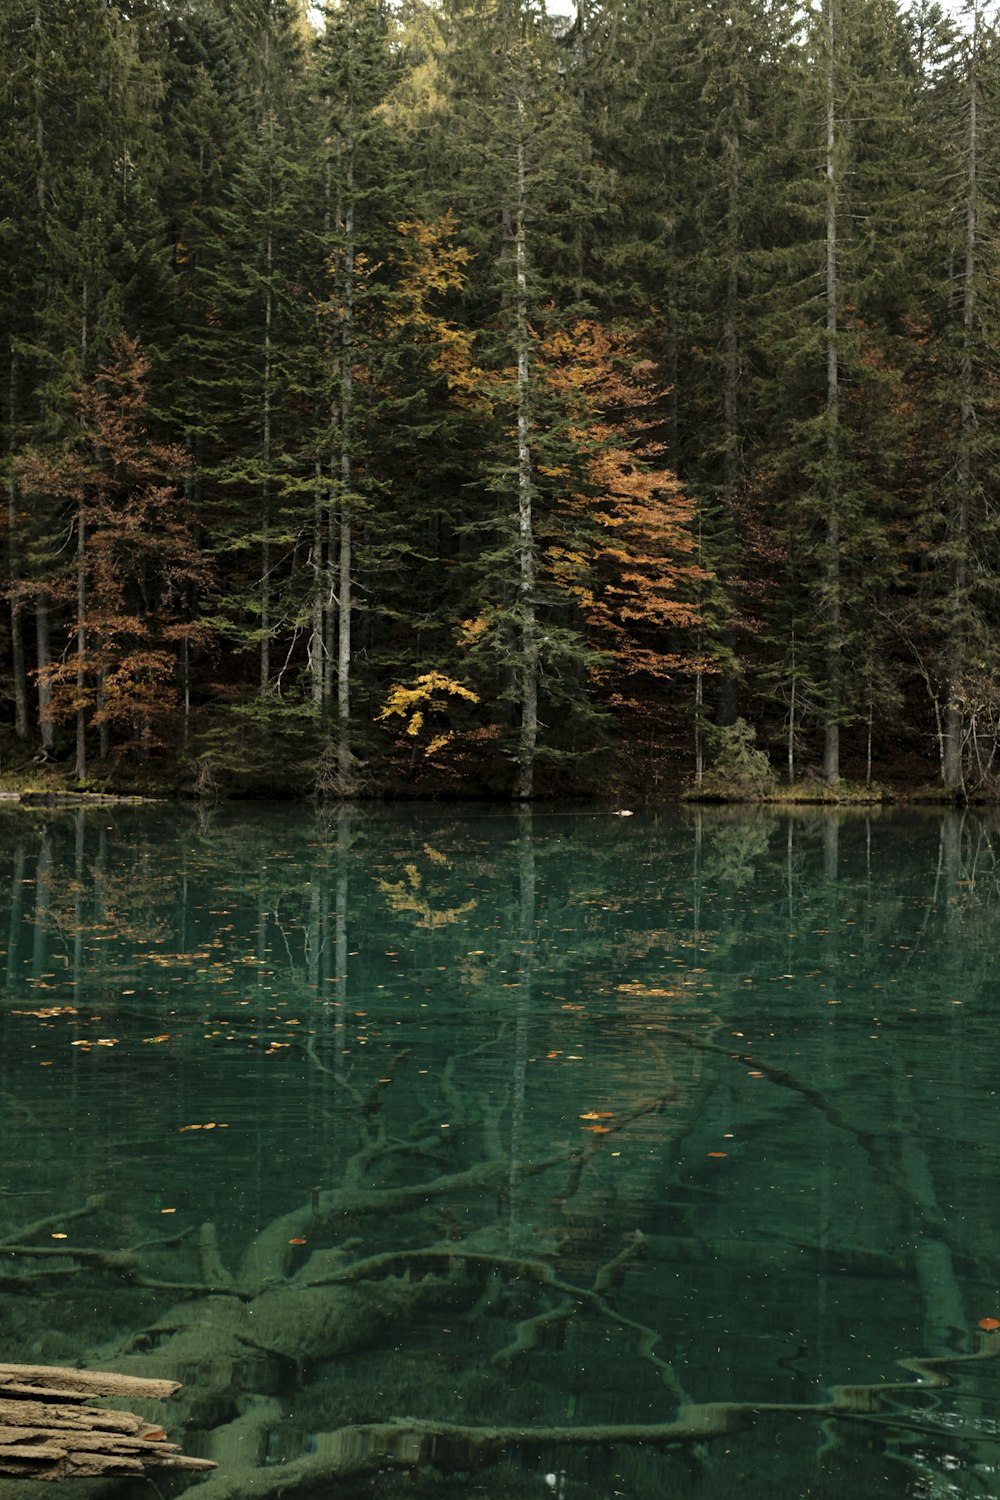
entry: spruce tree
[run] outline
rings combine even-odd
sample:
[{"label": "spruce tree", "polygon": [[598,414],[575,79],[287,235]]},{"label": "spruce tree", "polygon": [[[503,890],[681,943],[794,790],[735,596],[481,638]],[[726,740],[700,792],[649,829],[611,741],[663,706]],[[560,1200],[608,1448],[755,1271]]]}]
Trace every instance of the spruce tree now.
[{"label": "spruce tree", "polygon": [[907,310],[909,227],[915,216],[914,183],[900,170],[910,115],[911,85],[905,34],[893,7],[882,0],[827,0],[812,16],[801,57],[801,89],[791,96],[789,176],[782,216],[791,231],[762,258],[771,288],[761,295],[758,348],[765,360],[762,417],[769,438],[757,461],[757,485],[779,500],[775,541],[788,560],[770,623],[776,656],[771,669],[791,695],[796,681],[811,684],[814,713],[822,732],[822,775],[831,784],[841,776],[840,732],[865,712],[868,677],[851,672],[880,617],[878,589],[893,567],[893,503],[904,424],[898,402],[900,347]]},{"label": "spruce tree", "polygon": [[486,373],[492,419],[474,507],[462,529],[472,556],[466,605],[468,658],[481,696],[495,712],[514,771],[512,793],[521,801],[533,796],[538,761],[557,762],[571,745],[579,751],[591,745],[596,712],[586,673],[593,662],[583,623],[542,565],[541,548],[559,487],[544,457],[546,437],[559,423],[559,410],[541,376],[539,342],[543,326],[554,327],[572,312],[579,266],[575,217],[565,186],[580,181],[578,95],[542,6],[523,0],[507,0],[495,7],[476,0],[451,0],[444,10],[448,48],[448,86],[440,150],[448,170],[443,187],[476,259],[466,298],[466,317],[479,334],[478,357]]}]

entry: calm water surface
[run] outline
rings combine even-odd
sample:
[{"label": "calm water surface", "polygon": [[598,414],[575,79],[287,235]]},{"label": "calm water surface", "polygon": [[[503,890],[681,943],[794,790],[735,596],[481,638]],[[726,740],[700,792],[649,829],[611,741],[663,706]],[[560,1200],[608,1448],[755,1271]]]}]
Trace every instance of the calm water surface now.
[{"label": "calm water surface", "polygon": [[[0,1324],[5,1360],[110,1367],[182,1378],[186,1389],[157,1415],[186,1449],[220,1461],[206,1484],[157,1475],[159,1494],[273,1494],[347,1495],[645,1500],[653,1496],[853,1499],[1000,1495],[1000,1340],[979,1321],[1000,1318],[1000,1090],[995,1037],[1000,934],[1000,832],[992,816],[704,810],[621,816],[427,809],[305,811],[227,808],[3,813],[0,817],[0,972],[5,977],[0,1022]],[[145,1481],[113,1488],[121,1500],[155,1494]],[[485,1447],[469,1429],[500,1429]],[[376,1425],[410,1418],[395,1437]]]}]

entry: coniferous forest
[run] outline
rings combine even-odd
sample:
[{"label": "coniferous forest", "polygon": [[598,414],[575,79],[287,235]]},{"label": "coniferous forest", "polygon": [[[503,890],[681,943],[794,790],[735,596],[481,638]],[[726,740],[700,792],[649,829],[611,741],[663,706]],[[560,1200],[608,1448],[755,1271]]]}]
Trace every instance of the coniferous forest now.
[{"label": "coniferous forest", "polygon": [[2,770],[49,766],[69,783],[247,794],[558,796],[881,783],[988,797],[1000,782],[997,298],[1000,39],[986,12],[880,0],[576,0],[573,16],[551,17],[535,0],[48,0],[0,0],[0,465],[3,475]]}]

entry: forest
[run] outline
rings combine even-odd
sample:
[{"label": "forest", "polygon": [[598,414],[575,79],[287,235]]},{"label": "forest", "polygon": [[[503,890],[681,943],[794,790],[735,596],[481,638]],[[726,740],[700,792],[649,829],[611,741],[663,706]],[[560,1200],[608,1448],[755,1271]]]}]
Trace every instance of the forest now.
[{"label": "forest", "polygon": [[994,19],[975,0],[962,12],[889,0],[576,0],[572,15],[552,15],[536,0],[0,0],[0,464],[3,487],[0,767],[7,777],[54,776],[64,785],[227,795],[565,797],[913,791],[956,799],[993,796],[1000,782],[997,304],[1000,52]]}]

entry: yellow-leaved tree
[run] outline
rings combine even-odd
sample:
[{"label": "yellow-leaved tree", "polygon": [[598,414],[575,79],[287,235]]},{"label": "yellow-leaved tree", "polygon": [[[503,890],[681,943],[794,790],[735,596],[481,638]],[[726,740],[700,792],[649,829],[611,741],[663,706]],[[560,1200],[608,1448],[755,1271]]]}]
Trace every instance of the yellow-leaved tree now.
[{"label": "yellow-leaved tree", "polygon": [[456,739],[459,732],[449,721],[454,704],[464,701],[474,704],[480,702],[477,694],[459,682],[438,671],[431,671],[416,678],[412,685],[395,684],[390,687],[384,705],[376,716],[376,721],[401,721],[391,726],[399,738],[407,737],[427,760],[432,760]]}]

